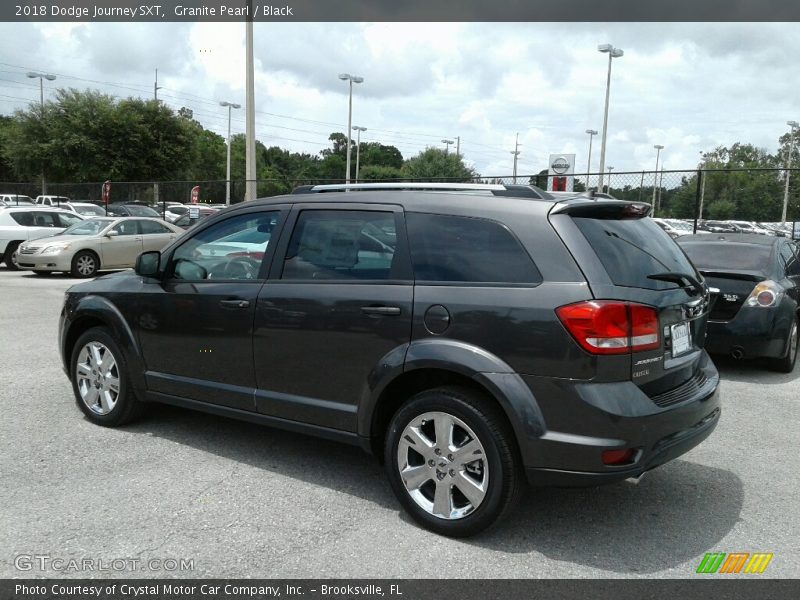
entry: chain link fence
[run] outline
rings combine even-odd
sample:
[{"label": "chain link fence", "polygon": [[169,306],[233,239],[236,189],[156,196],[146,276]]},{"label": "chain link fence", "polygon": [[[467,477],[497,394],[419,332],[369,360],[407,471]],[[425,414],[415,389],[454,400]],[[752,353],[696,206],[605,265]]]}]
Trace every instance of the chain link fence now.
[{"label": "chain link fence", "polygon": [[[740,168],[716,170],[678,170],[615,172],[584,174],[574,175],[573,191],[582,192],[589,187],[608,193],[616,198],[651,203],[654,207],[653,216],[702,222],[706,220],[733,220],[775,223],[783,221],[792,222],[800,218],[800,169],[753,169]],[[193,190],[197,188],[197,199],[200,204],[226,204],[228,182],[230,186],[230,204],[242,202],[245,194],[245,180],[216,181],[111,182],[109,203],[141,202],[154,206],[163,215],[169,202],[191,203]],[[46,194],[66,197],[72,200],[102,204],[103,181],[86,183],[46,183]],[[345,183],[343,179],[282,179],[257,180],[257,196],[264,197],[285,194],[302,185]],[[474,179],[474,183],[531,184],[547,190],[553,187],[553,177],[546,174],[482,177]],[[0,195],[16,194],[34,198],[42,193],[42,182],[0,183]],[[385,182],[437,181],[442,182],[466,182],[463,178],[379,180]],[[787,171],[791,175],[787,193],[786,183]]]}]

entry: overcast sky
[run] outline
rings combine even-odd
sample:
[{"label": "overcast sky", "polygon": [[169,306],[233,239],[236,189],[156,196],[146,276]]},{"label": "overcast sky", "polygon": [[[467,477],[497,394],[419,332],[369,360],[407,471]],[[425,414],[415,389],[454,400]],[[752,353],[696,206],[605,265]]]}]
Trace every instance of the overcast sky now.
[{"label": "overcast sky", "polygon": [[[461,153],[483,176],[511,174],[515,133],[520,140],[519,174],[544,170],[550,153],[576,153],[576,172],[586,172],[589,128],[601,131],[608,55],[597,52],[598,43],[612,43],[626,53],[613,64],[606,164],[618,171],[654,169],[656,144],[662,144],[666,169],[694,168],[701,152],[738,141],[753,143],[774,153],[789,119],[800,120],[797,58],[800,54],[800,24],[570,23],[484,24],[476,23],[278,23],[255,23],[257,138],[266,144],[316,154],[327,145],[329,132],[347,130],[347,84],[336,77],[345,71],[365,78],[354,90],[353,124],[369,128],[361,139],[396,145],[407,158],[430,145],[442,147],[440,139],[461,137]],[[189,107],[204,126],[225,135],[227,114],[218,100],[245,103],[244,24],[192,23],[109,23],[1,24],[0,29],[0,113],[9,114],[39,98],[38,82],[24,75],[30,68],[59,75],[55,82],[46,82],[45,99],[56,87],[95,88],[120,97],[153,95],[154,68],[159,69],[159,97],[174,108]],[[234,111],[232,132],[244,132],[244,110]],[[599,166],[599,134],[593,146],[592,172]]]}]

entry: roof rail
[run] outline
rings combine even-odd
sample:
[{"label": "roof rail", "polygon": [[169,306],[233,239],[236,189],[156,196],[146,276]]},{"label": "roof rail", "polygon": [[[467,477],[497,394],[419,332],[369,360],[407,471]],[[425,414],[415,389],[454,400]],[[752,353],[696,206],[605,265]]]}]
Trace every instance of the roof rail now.
[{"label": "roof rail", "polygon": [[506,186],[496,184],[454,183],[430,182],[374,182],[372,183],[358,183],[330,184],[307,186],[301,186],[298,190],[299,193],[312,192],[341,191],[362,189],[367,190],[373,189],[380,190],[405,190],[409,189],[416,190],[478,190],[483,191],[504,190]]},{"label": "roof rail", "polygon": [[498,196],[507,196],[553,200],[552,196],[547,192],[531,185],[517,185],[466,183],[418,182],[374,182],[372,183],[328,184],[320,185],[305,185],[299,186],[293,190],[291,194],[305,194],[325,192],[330,192],[382,190],[412,190],[445,192],[449,191],[460,192],[483,192]]}]

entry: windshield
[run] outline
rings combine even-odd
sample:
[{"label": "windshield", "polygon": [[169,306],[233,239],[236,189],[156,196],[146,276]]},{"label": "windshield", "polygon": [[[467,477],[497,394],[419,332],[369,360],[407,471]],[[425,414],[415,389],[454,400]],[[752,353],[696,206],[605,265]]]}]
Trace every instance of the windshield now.
[{"label": "windshield", "polygon": [[110,224],[114,220],[105,218],[91,219],[79,222],[63,231],[61,235],[97,235]]},{"label": "windshield", "polygon": [[713,243],[705,242],[688,242],[680,244],[686,253],[698,269],[710,271],[753,271],[766,272],[770,264],[771,246],[759,244],[744,244],[728,242]]}]

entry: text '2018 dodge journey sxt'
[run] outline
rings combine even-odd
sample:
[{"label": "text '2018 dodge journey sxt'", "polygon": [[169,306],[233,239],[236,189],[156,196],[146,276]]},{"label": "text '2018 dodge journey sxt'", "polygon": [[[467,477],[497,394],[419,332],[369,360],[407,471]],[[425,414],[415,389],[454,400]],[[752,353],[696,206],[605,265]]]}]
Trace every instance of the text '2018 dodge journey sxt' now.
[{"label": "text '2018 dodge journey sxt'", "polygon": [[453,536],[471,535],[494,523],[508,510],[526,478],[534,486],[593,485],[635,477],[688,451],[711,433],[719,420],[718,373],[703,348],[709,301],[708,288],[680,248],[648,217],[649,205],[595,197],[553,198],[531,187],[436,184],[320,186],[289,195],[242,203],[206,219],[159,252],[142,253],[135,269],[70,287],[61,315],[59,348],[79,406],[91,422],[119,426],[139,416],[145,402],[162,402],[356,444],[382,458],[393,492],[412,517],[431,530]]}]

